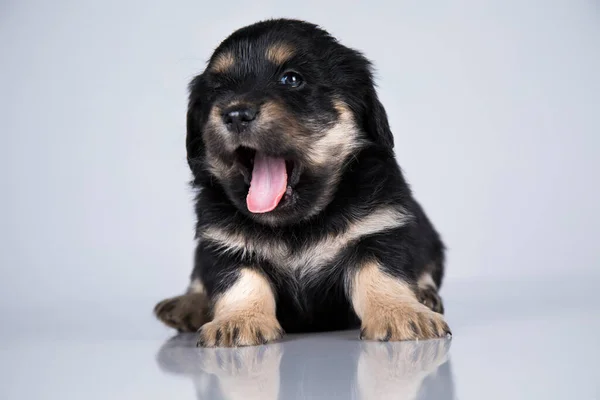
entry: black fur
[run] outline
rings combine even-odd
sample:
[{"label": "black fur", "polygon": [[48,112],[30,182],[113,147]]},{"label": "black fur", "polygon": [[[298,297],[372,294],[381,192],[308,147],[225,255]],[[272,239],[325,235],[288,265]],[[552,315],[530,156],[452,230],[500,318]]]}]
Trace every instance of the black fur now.
[{"label": "black fur", "polygon": [[[301,252],[322,237],[343,232],[351,220],[359,220],[378,207],[385,205],[399,206],[412,216],[410,222],[400,228],[364,237],[344,250],[312,280],[297,281],[289,277],[295,273],[278,269],[252,253],[220,252],[208,241],[198,241],[192,278],[200,278],[210,299],[234,284],[240,265],[257,267],[269,278],[276,295],[278,320],[286,333],[343,329],[356,326],[359,322],[348,300],[344,279],[363,259],[377,259],[388,273],[413,285],[427,267],[439,289],[442,282],[444,269],[444,246],[438,234],[414,197],[396,161],[393,149],[394,141],[385,110],[376,93],[370,62],[360,53],[341,44],[322,29],[306,22],[280,19],[261,22],[236,31],[217,48],[209,64],[226,51],[234,54],[238,61],[225,73],[205,72],[191,81],[187,122],[187,152],[189,165],[193,174],[193,186],[199,191],[195,202],[197,236],[210,227],[235,227],[238,231],[264,242],[284,240],[294,252]],[[240,174],[224,181],[212,173],[207,161],[208,145],[226,161],[228,156],[219,143],[205,135],[212,106],[226,104],[239,95],[260,105],[264,98],[280,102],[289,114],[301,124],[308,119],[325,128],[335,122],[338,116],[333,99],[340,99],[351,110],[365,145],[345,161],[333,194],[320,209],[312,210],[333,171],[313,169],[303,161],[305,167],[290,204],[273,211],[269,222],[248,212],[244,205],[244,197],[248,190],[248,181]],[[272,65],[261,57],[270,45],[283,42],[291,44],[295,51],[284,67]],[[288,69],[300,72],[307,80],[301,89],[281,88],[275,84],[278,74]],[[284,155],[302,160],[302,149],[277,141],[278,131],[274,130],[264,144],[272,152],[283,148]]]}]

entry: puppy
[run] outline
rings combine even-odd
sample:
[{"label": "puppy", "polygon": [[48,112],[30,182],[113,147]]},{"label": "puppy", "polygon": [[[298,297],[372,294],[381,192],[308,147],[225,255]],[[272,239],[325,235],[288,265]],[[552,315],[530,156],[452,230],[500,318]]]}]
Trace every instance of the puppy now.
[{"label": "puppy", "polygon": [[197,195],[195,202],[197,247],[191,281],[186,294],[160,302],[155,308],[157,318],[179,331],[199,331],[199,347],[261,345],[281,338],[284,332],[309,332],[345,329],[361,326],[360,338],[367,340],[396,341],[445,337],[451,332],[443,317],[443,303],[438,293],[444,273],[444,245],[428,218],[413,196],[394,156],[394,141],[385,110],[375,91],[370,62],[360,53],[341,44],[326,31],[305,21],[281,19],[264,21],[236,30],[217,47],[204,72],[191,81],[187,117],[187,157]]}]

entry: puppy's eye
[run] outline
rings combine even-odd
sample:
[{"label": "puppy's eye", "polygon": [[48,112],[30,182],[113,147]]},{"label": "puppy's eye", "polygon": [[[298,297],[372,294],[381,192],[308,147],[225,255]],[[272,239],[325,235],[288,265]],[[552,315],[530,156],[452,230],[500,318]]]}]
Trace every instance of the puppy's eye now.
[{"label": "puppy's eye", "polygon": [[295,72],[285,72],[281,77],[279,81],[280,84],[294,88],[296,88],[300,86],[304,81],[301,75]]}]

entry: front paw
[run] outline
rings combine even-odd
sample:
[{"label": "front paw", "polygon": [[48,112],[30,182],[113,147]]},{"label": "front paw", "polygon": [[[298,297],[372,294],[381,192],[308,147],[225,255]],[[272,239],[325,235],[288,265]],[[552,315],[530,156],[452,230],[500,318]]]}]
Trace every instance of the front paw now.
[{"label": "front paw", "polygon": [[222,316],[204,325],[200,331],[200,336],[197,343],[198,347],[225,347],[254,346],[268,343],[280,339],[283,335],[283,331],[275,316],[264,314],[242,313],[236,313]]},{"label": "front paw", "polygon": [[441,314],[432,311],[428,308],[419,303],[410,303],[405,305],[400,305],[384,309],[374,309],[367,313],[362,322],[362,326],[360,338],[364,340],[393,341],[420,340],[440,338],[444,338],[451,334],[450,329]]}]

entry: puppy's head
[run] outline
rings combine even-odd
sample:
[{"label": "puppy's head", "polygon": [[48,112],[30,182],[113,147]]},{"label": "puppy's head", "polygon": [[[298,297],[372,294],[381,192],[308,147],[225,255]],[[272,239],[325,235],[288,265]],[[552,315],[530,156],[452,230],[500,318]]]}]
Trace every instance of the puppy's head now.
[{"label": "puppy's head", "polygon": [[359,53],[340,44],[325,31],[312,24],[295,20],[269,20],[245,27],[235,32],[221,43],[212,56],[205,71],[191,81],[187,121],[187,144],[188,160],[197,181],[218,183],[239,210],[260,222],[272,225],[282,225],[309,218],[323,210],[332,199],[345,167],[355,152],[368,145],[382,146],[392,151],[393,141],[386,114],[375,92],[369,62]]}]

